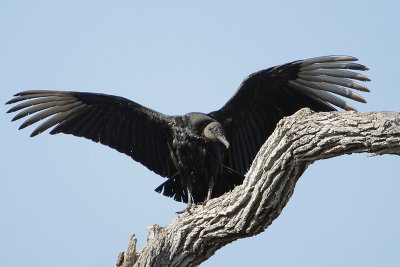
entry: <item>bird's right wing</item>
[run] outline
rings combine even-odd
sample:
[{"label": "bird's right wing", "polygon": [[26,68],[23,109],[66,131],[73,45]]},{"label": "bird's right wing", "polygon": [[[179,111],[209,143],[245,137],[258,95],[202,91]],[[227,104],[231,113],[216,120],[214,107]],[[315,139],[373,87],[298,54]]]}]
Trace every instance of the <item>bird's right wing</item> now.
[{"label": "bird's right wing", "polygon": [[50,134],[64,133],[86,138],[108,146],[131,157],[156,173],[164,177],[170,177],[175,174],[176,170],[172,161],[169,147],[172,142],[172,136],[171,127],[173,123],[172,117],[157,112],[125,98],[109,95],[92,93],[53,91],[27,91],[16,94],[7,104],[21,103],[10,109],[7,113],[23,110],[14,117],[13,121],[35,113],[18,128],[22,129],[41,120],[46,119],[31,133],[32,137],[54,126]]}]

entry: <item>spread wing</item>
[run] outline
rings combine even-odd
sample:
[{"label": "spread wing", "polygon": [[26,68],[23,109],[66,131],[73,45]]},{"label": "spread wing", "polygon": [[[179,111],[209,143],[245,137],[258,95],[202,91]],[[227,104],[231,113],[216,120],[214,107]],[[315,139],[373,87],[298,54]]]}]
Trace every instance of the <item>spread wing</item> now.
[{"label": "spread wing", "polygon": [[170,157],[169,144],[172,144],[172,118],[124,98],[110,95],[92,93],[51,91],[27,91],[16,94],[7,104],[21,103],[16,105],[8,111],[8,113],[23,110],[14,117],[13,121],[31,115],[18,129],[22,129],[39,121],[44,120],[32,133],[32,137],[54,126],[50,134],[64,133],[86,138],[108,146],[131,157],[156,173],[164,177],[171,177],[176,171]]},{"label": "spread wing", "polygon": [[239,88],[229,101],[219,110],[209,114],[222,124],[227,138],[231,145],[225,157],[224,164],[241,173],[245,174],[261,146],[273,131],[279,120],[294,113],[304,107],[308,107],[315,111],[330,111],[335,110],[334,106],[347,110],[355,110],[350,104],[332,94],[343,96],[361,102],[366,102],[362,97],[349,89],[369,92],[368,88],[353,80],[370,81],[366,76],[344,69],[357,70],[368,70],[365,66],[352,62],[358,59],[348,56],[327,56],[297,61],[259,71],[251,75],[243,81]]}]

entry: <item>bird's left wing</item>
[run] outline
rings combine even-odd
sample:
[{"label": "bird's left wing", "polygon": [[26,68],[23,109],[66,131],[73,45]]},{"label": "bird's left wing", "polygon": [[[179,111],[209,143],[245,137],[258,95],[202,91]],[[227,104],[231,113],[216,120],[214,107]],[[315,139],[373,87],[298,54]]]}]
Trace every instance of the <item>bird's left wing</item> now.
[{"label": "bird's left wing", "polygon": [[347,110],[355,110],[351,105],[342,99],[335,96],[334,93],[360,102],[366,102],[361,96],[351,90],[368,91],[367,87],[353,80],[366,81],[370,80],[365,76],[348,70],[368,70],[365,66],[355,63],[356,58],[348,56],[326,56],[297,61],[259,71],[251,75],[243,81],[239,88],[229,101],[219,110],[209,113],[209,115],[219,121],[223,126],[227,138],[231,145],[228,149],[224,164],[242,174],[246,172],[261,146],[273,131],[279,120],[294,113],[304,107],[308,107],[316,111],[330,111],[335,110],[334,106]]},{"label": "bird's left wing", "polygon": [[39,121],[44,120],[32,133],[31,137],[36,135],[54,126],[50,134],[64,133],[86,138],[108,146],[131,157],[156,173],[164,177],[171,177],[176,171],[170,157],[169,144],[172,144],[172,137],[171,126],[173,122],[171,117],[145,107],[139,104],[124,98],[110,95],[81,92],[47,91],[27,91],[16,94],[7,104],[21,103],[14,106],[7,113],[20,111],[12,120],[17,120],[29,115],[34,114],[21,125],[20,130]]}]

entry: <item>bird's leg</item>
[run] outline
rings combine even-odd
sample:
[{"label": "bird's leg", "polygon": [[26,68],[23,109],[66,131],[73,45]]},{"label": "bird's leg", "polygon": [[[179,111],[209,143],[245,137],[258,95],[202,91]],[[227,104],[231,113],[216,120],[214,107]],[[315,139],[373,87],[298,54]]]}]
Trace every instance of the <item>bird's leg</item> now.
[{"label": "bird's leg", "polygon": [[187,186],[187,191],[188,203],[187,208],[181,211],[175,213],[180,214],[181,214],[187,211],[190,213],[190,209],[192,206],[192,185],[190,182]]},{"label": "bird's leg", "polygon": [[191,208],[192,204],[192,186],[190,183],[187,187],[188,200],[188,204],[187,209],[189,210]]},{"label": "bird's leg", "polygon": [[214,185],[215,185],[215,178],[213,177],[211,177],[209,184],[208,192],[206,200],[203,204],[209,200],[211,199],[211,197]]},{"label": "bird's leg", "polygon": [[211,199],[213,188],[215,184],[215,177],[211,177],[209,184],[209,186],[206,200],[200,203],[197,204],[205,205],[207,202],[207,201]]}]

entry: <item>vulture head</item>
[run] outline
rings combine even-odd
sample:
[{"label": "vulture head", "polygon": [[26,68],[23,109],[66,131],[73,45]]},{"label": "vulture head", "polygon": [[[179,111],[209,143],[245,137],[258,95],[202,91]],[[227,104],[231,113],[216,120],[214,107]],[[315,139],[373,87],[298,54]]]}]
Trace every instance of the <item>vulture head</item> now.
[{"label": "vulture head", "polygon": [[213,141],[220,141],[226,148],[227,150],[229,147],[229,143],[224,134],[223,128],[221,124],[215,121],[210,123],[204,128],[203,133],[205,137]]}]

